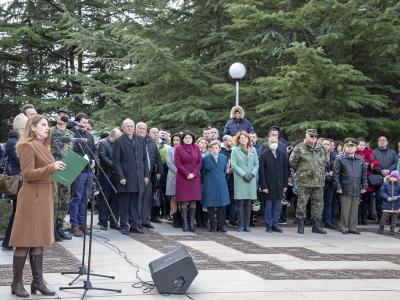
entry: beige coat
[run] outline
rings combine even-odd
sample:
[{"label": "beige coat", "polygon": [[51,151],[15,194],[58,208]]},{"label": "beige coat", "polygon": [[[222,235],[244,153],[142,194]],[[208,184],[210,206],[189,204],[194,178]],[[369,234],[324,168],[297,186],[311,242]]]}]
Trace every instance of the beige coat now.
[{"label": "beige coat", "polygon": [[54,185],[50,177],[54,170],[54,159],[48,148],[38,140],[33,140],[19,146],[19,156],[21,168],[21,173],[23,177],[23,184],[21,189],[18,194],[16,213],[10,240],[10,245],[16,247],[38,247],[48,245],[54,243]]}]

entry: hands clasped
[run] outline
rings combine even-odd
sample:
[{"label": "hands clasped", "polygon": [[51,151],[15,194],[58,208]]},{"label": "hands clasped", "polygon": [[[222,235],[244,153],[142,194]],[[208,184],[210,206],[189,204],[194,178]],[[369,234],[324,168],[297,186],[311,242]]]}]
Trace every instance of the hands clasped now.
[{"label": "hands clasped", "polygon": [[252,174],[246,173],[243,177],[244,181],[246,182],[250,182],[254,177],[254,175]]}]

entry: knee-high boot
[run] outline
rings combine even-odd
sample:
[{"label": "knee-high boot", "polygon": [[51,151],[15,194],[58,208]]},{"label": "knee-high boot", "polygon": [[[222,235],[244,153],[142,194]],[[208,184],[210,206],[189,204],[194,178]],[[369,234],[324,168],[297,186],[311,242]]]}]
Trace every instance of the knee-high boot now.
[{"label": "knee-high boot", "polygon": [[11,293],[16,296],[22,298],[29,298],[29,294],[28,293],[25,289],[23,283],[23,271],[26,259],[26,256],[20,257],[22,256],[15,256],[14,254],[13,261],[13,281],[11,285]]},{"label": "knee-high boot", "polygon": [[195,229],[194,224],[196,210],[195,206],[194,208],[190,207],[189,210],[189,231],[194,232]]},{"label": "knee-high boot", "polygon": [[48,289],[43,279],[43,253],[42,253],[34,255],[30,255],[30,263],[32,271],[32,275],[33,279],[31,286],[31,294],[36,294],[38,290],[42,295],[50,296],[54,296],[55,292],[51,290]]},{"label": "knee-high boot", "polygon": [[203,227],[202,224],[203,226],[202,217],[202,205],[198,202],[196,202],[196,208],[197,208],[195,212],[195,215],[196,225],[198,228],[202,228]]},{"label": "knee-high boot", "polygon": [[173,225],[174,228],[179,228],[181,227],[180,220],[180,215],[178,211],[176,212],[172,215]]},{"label": "knee-high boot", "polygon": [[182,225],[183,231],[186,232],[189,230],[188,227],[188,208],[186,207],[182,207],[181,209]]}]

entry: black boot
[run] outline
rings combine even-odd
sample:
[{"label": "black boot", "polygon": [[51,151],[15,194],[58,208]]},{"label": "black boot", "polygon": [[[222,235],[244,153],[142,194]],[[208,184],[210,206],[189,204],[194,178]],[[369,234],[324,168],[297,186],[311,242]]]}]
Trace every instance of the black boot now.
[{"label": "black boot", "polygon": [[175,228],[179,228],[181,227],[179,215],[179,212],[178,211],[176,212],[172,215],[173,227]]},{"label": "black boot", "polygon": [[36,294],[38,290],[42,295],[49,296],[54,296],[55,292],[51,290],[48,289],[43,279],[43,253],[35,255],[30,255],[30,263],[32,271],[32,275],[33,279],[31,286],[31,294]]},{"label": "black boot", "polygon": [[54,238],[56,242],[62,242],[63,240],[63,239],[59,234],[57,228],[57,224],[54,228]]},{"label": "black boot", "polygon": [[197,207],[195,214],[196,225],[198,228],[202,228],[203,227],[202,216],[202,206],[198,201],[196,204],[196,209]]},{"label": "black boot", "polygon": [[195,227],[194,225],[196,209],[195,207],[193,208],[190,207],[189,210],[189,230],[190,232],[194,232],[195,231]]},{"label": "black boot", "polygon": [[304,234],[304,218],[297,218],[298,231],[296,231],[300,234]]},{"label": "black boot", "polygon": [[225,211],[224,207],[218,207],[217,212],[217,231],[225,233],[227,232],[225,228],[224,229],[225,221]]},{"label": "black boot", "polygon": [[215,216],[215,208],[213,207],[207,207],[207,211],[209,222],[209,231],[212,232],[216,232],[217,226]]},{"label": "black boot", "polygon": [[72,236],[67,232],[63,231],[62,225],[61,224],[57,224],[56,226],[56,230],[59,237],[60,236],[62,239],[67,240],[71,240],[72,238]]},{"label": "black boot", "polygon": [[20,298],[29,298],[29,294],[28,293],[25,289],[23,283],[23,271],[26,259],[26,256],[22,257],[14,255],[13,260],[13,281],[11,285],[11,291],[12,295],[15,295]]},{"label": "black boot", "polygon": [[314,219],[314,224],[312,228],[312,232],[315,233],[321,234],[325,234],[327,233],[325,229],[324,229],[319,225],[321,225],[321,221],[318,219]]},{"label": "black boot", "polygon": [[378,231],[379,234],[383,234],[384,230],[384,225],[380,225]]},{"label": "black boot", "polygon": [[186,207],[182,207],[181,210],[182,226],[184,232],[185,232],[189,231],[188,224],[188,208]]}]

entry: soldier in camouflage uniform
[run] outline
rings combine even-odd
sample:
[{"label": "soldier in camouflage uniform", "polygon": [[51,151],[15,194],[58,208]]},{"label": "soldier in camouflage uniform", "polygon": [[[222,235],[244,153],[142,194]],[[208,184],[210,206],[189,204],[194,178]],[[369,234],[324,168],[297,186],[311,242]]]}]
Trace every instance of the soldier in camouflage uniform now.
[{"label": "soldier in camouflage uniform", "polygon": [[[63,143],[62,140],[63,137],[68,137],[72,138],[74,137],[71,131],[66,128],[67,124],[61,120],[61,116],[65,116],[69,117],[69,111],[65,108],[60,108],[57,112],[57,125],[51,128],[51,151],[53,155],[56,160],[62,160],[68,152],[73,147],[72,143]],[[64,239],[68,240],[73,239],[71,235],[63,230],[63,221],[66,216],[68,212],[70,199],[70,188],[60,184],[57,184],[57,189],[56,194],[54,197],[55,201],[54,205],[55,227],[55,241],[61,241]]]},{"label": "soldier in camouflage uniform", "polygon": [[290,165],[296,172],[298,188],[298,197],[296,213],[298,228],[298,233],[304,234],[304,218],[306,214],[306,207],[309,200],[311,201],[311,215],[314,220],[314,224],[312,230],[315,233],[326,234],[326,231],[320,227],[323,207],[323,189],[325,181],[325,167],[328,157],[328,153],[321,143],[317,143],[317,129],[306,129],[305,141],[297,145],[293,150],[289,159]]}]

